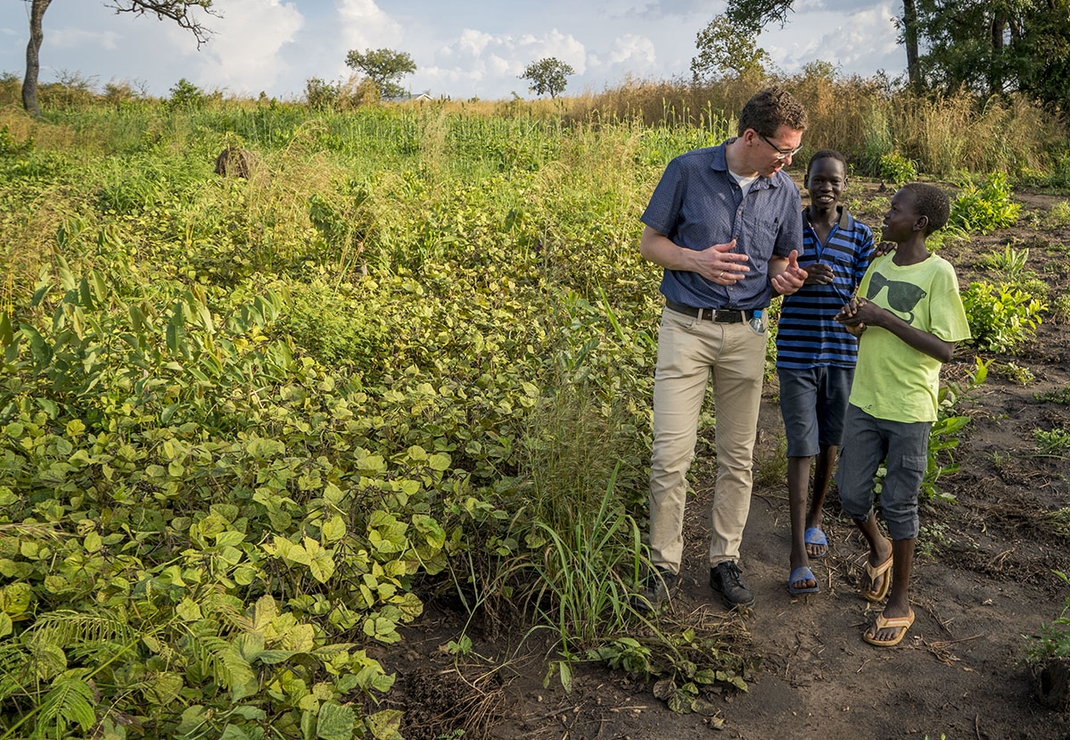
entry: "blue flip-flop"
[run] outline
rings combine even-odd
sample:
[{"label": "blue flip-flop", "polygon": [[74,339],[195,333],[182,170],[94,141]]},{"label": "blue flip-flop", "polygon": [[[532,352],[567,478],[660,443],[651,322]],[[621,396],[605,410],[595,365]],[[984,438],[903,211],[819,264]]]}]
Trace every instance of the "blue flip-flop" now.
[{"label": "blue flip-flop", "polygon": [[788,586],[789,593],[794,596],[803,594],[819,592],[819,586],[816,585],[812,587],[795,588],[793,584],[800,581],[813,580],[817,585],[817,580],[810,568],[806,566],[800,566],[792,571],[789,577]]},{"label": "blue flip-flop", "polygon": [[828,541],[824,532],[820,529],[812,527],[805,530],[804,537],[804,541],[806,545],[813,545],[822,546],[826,549],[820,555],[809,555],[810,558],[821,558],[826,556],[828,551]]}]

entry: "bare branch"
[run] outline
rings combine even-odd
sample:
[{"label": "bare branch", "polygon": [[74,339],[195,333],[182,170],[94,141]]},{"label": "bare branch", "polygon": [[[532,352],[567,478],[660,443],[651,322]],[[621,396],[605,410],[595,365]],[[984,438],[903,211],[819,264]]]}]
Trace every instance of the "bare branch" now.
[{"label": "bare branch", "polygon": [[136,15],[153,14],[160,20],[171,20],[180,27],[193,33],[197,41],[198,48],[209,40],[212,32],[193,15],[194,9],[200,9],[210,15],[221,17],[212,7],[214,0],[110,0],[107,5],[115,9],[116,13],[132,13]]}]

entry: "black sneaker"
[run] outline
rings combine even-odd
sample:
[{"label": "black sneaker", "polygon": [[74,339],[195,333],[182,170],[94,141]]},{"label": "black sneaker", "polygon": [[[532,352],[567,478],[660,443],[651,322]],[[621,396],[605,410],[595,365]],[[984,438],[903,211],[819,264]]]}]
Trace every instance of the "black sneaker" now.
[{"label": "black sneaker", "polygon": [[678,590],[680,583],[680,576],[660,567],[656,567],[648,572],[639,585],[639,592],[632,597],[632,606],[644,611],[654,611],[660,609]]},{"label": "black sneaker", "polygon": [[725,561],[710,569],[710,584],[713,589],[721,594],[726,605],[730,607],[743,606],[748,606],[754,603],[754,595],[743,579],[741,571],[735,561]]}]

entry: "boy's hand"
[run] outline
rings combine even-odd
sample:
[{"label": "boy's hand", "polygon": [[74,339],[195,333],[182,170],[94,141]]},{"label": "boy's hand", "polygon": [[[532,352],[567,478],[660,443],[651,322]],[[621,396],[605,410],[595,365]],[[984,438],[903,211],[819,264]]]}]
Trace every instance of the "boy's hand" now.
[{"label": "boy's hand", "polygon": [[879,324],[882,316],[885,312],[881,307],[861,297],[852,298],[835,316],[834,320],[848,327],[867,324]]},{"label": "boy's hand", "polygon": [[790,295],[798,291],[806,283],[808,272],[800,267],[797,260],[799,250],[792,250],[787,259],[787,265],[783,270],[771,276],[770,282],[774,290],[781,295]]},{"label": "boy's hand", "polygon": [[806,270],[808,276],[805,281],[805,285],[825,285],[833,283],[834,274],[830,265],[819,262],[809,264]]},{"label": "boy's hand", "polygon": [[864,322],[857,316],[861,309],[869,304],[870,307],[877,308],[871,304],[865,298],[853,298],[840,309],[840,312],[835,315],[834,319],[842,324],[849,334],[855,337],[859,337],[866,332],[866,322]]}]

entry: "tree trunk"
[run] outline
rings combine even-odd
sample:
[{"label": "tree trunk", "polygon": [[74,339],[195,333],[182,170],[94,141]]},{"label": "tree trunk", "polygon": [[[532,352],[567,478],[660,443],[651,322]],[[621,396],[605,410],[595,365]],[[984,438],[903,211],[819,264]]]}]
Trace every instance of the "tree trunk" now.
[{"label": "tree trunk", "polygon": [[40,112],[37,95],[39,68],[39,52],[43,39],[42,20],[51,0],[32,0],[30,19],[30,37],[26,52],[26,69],[22,92],[24,109],[34,117],[40,117]]},{"label": "tree trunk", "polygon": [[989,81],[989,95],[995,95],[1001,93],[1004,88],[1005,63],[1004,58],[1005,45],[1004,36],[1007,26],[1007,17],[1005,13],[997,10],[993,14],[990,29],[992,52],[988,75]]},{"label": "tree trunk", "polygon": [[915,0],[903,0],[903,35],[907,58],[907,74],[910,87],[917,92],[921,92],[923,88],[919,67],[918,24],[917,8]]}]

